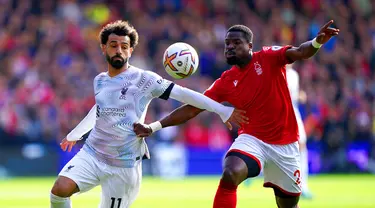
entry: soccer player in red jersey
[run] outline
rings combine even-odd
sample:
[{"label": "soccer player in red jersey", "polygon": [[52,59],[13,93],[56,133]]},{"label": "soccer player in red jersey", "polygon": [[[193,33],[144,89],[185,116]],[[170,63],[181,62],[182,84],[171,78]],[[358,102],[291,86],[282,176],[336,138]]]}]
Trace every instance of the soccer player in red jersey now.
[{"label": "soccer player in red jersey", "polygon": [[[264,186],[273,188],[278,208],[293,208],[298,207],[298,203],[301,192],[300,163],[298,139],[299,139],[297,123],[286,80],[286,65],[296,61],[310,58],[318,51],[320,47],[332,37],[339,34],[339,29],[328,27],[333,23],[332,19],[321,28],[316,38],[302,44],[298,47],[288,46],[280,47],[276,46],[264,47],[261,51],[253,52],[253,35],[250,29],[243,25],[235,25],[228,29],[225,39],[225,56],[228,64],[232,65],[231,69],[226,71],[205,91],[205,95],[219,102],[228,102],[236,108],[246,110],[246,115],[249,119],[248,123],[242,124],[238,131],[238,136],[226,154],[223,173],[216,194],[213,205],[214,208],[236,208],[237,198],[236,194],[237,186],[247,178],[258,176],[262,169],[264,173]],[[140,136],[148,136],[163,127],[181,124],[198,115],[202,110],[189,105],[183,105],[161,120],[149,125],[135,123],[134,130]],[[227,126],[231,129],[231,125],[227,122]]]}]

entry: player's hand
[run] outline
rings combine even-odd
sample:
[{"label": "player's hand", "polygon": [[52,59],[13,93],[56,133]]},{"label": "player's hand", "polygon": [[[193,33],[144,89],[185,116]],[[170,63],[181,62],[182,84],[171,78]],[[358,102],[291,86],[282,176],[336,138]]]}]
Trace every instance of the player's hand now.
[{"label": "player's hand", "polygon": [[331,20],[328,22],[322,27],[321,28],[316,38],[316,41],[321,44],[323,44],[327,42],[330,38],[339,34],[339,29],[328,27],[335,21]]},{"label": "player's hand", "polygon": [[137,136],[140,137],[147,137],[151,135],[153,133],[151,127],[149,125],[138,123],[134,123],[133,125],[133,129]]},{"label": "player's hand", "polygon": [[236,109],[235,108],[232,114],[229,119],[225,122],[225,125],[231,130],[233,129],[232,124],[232,123],[238,126],[241,126],[241,124],[248,124],[249,122],[248,123],[249,118],[245,116],[246,112],[247,111]]},{"label": "player's hand", "polygon": [[61,149],[64,151],[68,150],[68,152],[71,152],[72,148],[76,143],[76,141],[68,141],[65,137],[60,144]]}]

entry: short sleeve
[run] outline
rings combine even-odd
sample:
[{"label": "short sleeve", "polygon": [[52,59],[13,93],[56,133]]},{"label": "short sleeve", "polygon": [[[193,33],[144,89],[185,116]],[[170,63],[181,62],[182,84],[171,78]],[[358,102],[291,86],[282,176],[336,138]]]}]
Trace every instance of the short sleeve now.
[{"label": "short sleeve", "polygon": [[102,73],[98,75],[94,78],[93,83],[93,87],[95,95],[98,93],[103,86],[103,84],[105,77],[106,77],[104,73]]},{"label": "short sleeve", "polygon": [[95,94],[98,90],[97,89],[97,77],[95,77],[93,81],[93,86],[94,92]]},{"label": "short sleeve", "polygon": [[263,47],[263,50],[267,58],[276,65],[281,66],[283,66],[287,64],[293,63],[293,61],[289,60],[286,56],[286,50],[287,50],[293,47],[290,45],[286,45],[288,46],[269,46]]},{"label": "short sleeve", "polygon": [[204,93],[204,95],[220,103],[224,101],[224,99],[222,95],[223,90],[220,90],[222,86],[222,82],[221,78],[218,78]]},{"label": "short sleeve", "polygon": [[175,84],[171,81],[167,80],[163,78],[159,75],[153,72],[148,71],[146,72],[145,72],[149,78],[149,82],[151,86],[150,85],[151,90],[151,94],[154,98],[158,97],[165,100],[168,100],[172,89],[174,85]]}]

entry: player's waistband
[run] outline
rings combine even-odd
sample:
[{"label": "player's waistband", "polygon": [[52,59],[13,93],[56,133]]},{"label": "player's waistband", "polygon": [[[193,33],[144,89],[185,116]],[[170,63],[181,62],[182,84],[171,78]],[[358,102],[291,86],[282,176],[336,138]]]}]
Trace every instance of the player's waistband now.
[{"label": "player's waistband", "polygon": [[141,161],[141,159],[147,159],[147,157],[148,156],[139,154],[133,158],[124,159],[122,158],[109,158],[102,154],[96,151],[90,146],[86,144],[85,144],[82,149],[95,158],[99,161],[104,163],[110,166],[118,167],[123,168],[133,168],[136,164],[137,163]]},{"label": "player's waistband", "polygon": [[286,145],[291,144],[297,141],[298,141],[298,136],[283,136],[282,138],[278,139],[267,139],[262,137],[258,137],[248,133],[244,132],[243,132],[239,134],[237,138],[240,137],[249,137],[257,139],[267,144],[276,145]]}]

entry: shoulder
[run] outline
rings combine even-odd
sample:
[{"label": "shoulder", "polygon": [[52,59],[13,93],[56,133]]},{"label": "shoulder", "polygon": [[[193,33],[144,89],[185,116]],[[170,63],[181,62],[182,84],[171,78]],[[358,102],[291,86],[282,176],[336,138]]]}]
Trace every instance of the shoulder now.
[{"label": "shoulder", "polygon": [[108,77],[106,72],[103,72],[99,74],[94,78],[93,82],[94,88],[94,90],[95,92],[99,90],[104,86],[103,84],[104,80]]},{"label": "shoulder", "polygon": [[281,46],[274,45],[272,46],[263,46],[261,51],[259,51],[259,54],[263,54],[262,55],[266,54],[270,54],[285,53],[285,51],[293,47],[291,45]]},{"label": "shoulder", "polygon": [[142,73],[145,77],[155,79],[160,79],[161,77],[161,76],[154,72],[146,70],[145,69]]},{"label": "shoulder", "polygon": [[132,66],[133,70],[136,71],[140,74],[147,79],[160,79],[161,77],[161,76],[154,72],[149,70],[139,68]]},{"label": "shoulder", "polygon": [[107,77],[107,73],[105,72],[103,72],[99,74],[93,79],[98,79]]},{"label": "shoulder", "polygon": [[259,52],[266,52],[277,51],[285,49],[288,49],[292,47],[293,46],[288,45],[282,46],[275,45],[271,46],[263,46],[261,51]]},{"label": "shoulder", "polygon": [[224,71],[219,79],[225,81],[223,80],[231,79],[232,77],[237,75],[238,73],[238,72],[233,65],[229,70]]},{"label": "shoulder", "polygon": [[214,88],[217,89],[221,88],[225,88],[226,84],[235,77],[237,73],[233,70],[232,71],[233,67],[231,69],[224,71],[220,77],[221,78],[216,79],[212,84],[207,90],[210,90]]},{"label": "shoulder", "polygon": [[94,78],[94,82],[96,82],[100,80],[104,80],[107,76],[107,73],[105,72],[103,72],[99,74]]}]

